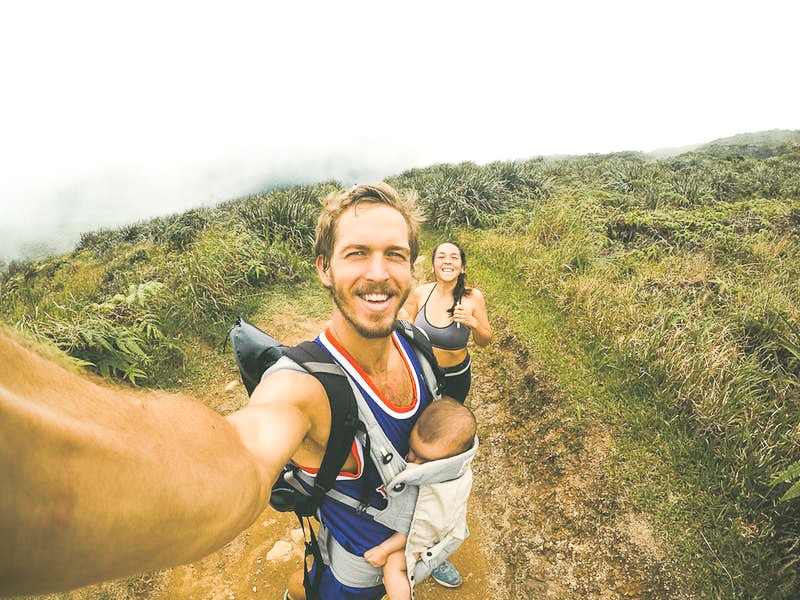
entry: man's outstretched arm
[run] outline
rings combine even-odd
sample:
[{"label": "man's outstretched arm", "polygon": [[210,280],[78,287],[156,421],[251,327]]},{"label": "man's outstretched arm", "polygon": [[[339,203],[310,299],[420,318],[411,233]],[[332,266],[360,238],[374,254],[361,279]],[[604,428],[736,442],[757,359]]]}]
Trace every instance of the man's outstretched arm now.
[{"label": "man's outstretched arm", "polygon": [[[270,487],[284,463],[302,441],[309,421],[297,410],[277,404],[261,408],[254,414],[226,419],[201,404],[174,395],[136,394],[106,388],[68,371],[20,346],[0,327],[0,595],[66,590],[97,581],[189,562],[219,548],[254,521],[267,504]],[[259,439],[258,454],[243,444],[244,435]]]}]

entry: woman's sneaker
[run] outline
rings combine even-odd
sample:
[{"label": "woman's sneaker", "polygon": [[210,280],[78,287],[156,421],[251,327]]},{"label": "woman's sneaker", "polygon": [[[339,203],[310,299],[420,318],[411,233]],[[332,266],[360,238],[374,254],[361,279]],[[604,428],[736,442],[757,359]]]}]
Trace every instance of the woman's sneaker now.
[{"label": "woman's sneaker", "polygon": [[449,561],[445,560],[443,563],[431,571],[431,576],[436,582],[445,587],[452,588],[458,588],[462,583],[462,578],[457,570]]}]

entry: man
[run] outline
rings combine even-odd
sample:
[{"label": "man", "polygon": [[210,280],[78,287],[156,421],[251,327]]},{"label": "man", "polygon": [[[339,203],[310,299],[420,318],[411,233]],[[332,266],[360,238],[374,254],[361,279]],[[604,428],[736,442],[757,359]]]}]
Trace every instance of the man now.
[{"label": "man", "polygon": [[[408,453],[408,438],[418,415],[430,401],[412,350],[393,332],[396,316],[410,292],[412,280],[411,267],[418,253],[418,219],[412,200],[401,197],[386,184],[356,186],[345,193],[329,195],[318,223],[315,251],[319,279],[329,290],[335,305],[330,326],[318,339],[357,384],[362,396],[400,456]],[[266,449],[258,446],[272,441],[260,437],[260,411],[281,405],[287,411],[287,428],[292,428],[293,461],[309,474],[320,466],[330,431],[330,407],[322,385],[308,374],[290,370],[271,371],[254,392],[248,407],[229,417],[247,446],[262,454]],[[320,569],[320,597],[342,599],[381,598],[380,571],[372,568],[362,554],[394,533],[392,528],[378,522],[369,514],[326,497],[321,506],[321,545],[337,547],[332,555],[346,554],[345,565],[337,569],[337,559],[331,559],[333,565],[313,565],[312,582]],[[382,483],[371,460],[357,443],[345,464],[336,489],[352,497],[358,497],[363,478],[370,482],[370,505],[381,509],[386,503],[379,489]],[[291,598],[297,600],[304,597],[297,573],[290,586]]]},{"label": "man", "polygon": [[[289,459],[311,471],[320,465],[329,434],[330,410],[323,386],[311,375],[288,370],[274,372],[257,387],[248,406],[224,419],[202,405],[175,397],[137,397],[106,389],[59,368],[0,336],[0,517],[0,594],[43,592],[75,587],[96,581],[188,562],[215,550],[251,524],[266,506],[271,485]],[[318,224],[315,261],[321,282],[330,290],[335,304],[331,325],[324,338],[363,377],[364,384],[385,408],[399,452],[407,452],[408,433],[428,399],[418,368],[392,332],[395,319],[411,288],[411,266],[418,253],[418,218],[412,201],[401,197],[387,184],[362,185],[328,198]],[[316,565],[322,572],[322,598],[379,598],[382,585],[354,588],[336,580],[331,569]],[[363,515],[356,532],[365,532],[365,539],[345,539],[343,543],[353,553],[381,542],[382,526],[388,538],[391,530]],[[343,516],[331,502],[323,512],[323,521],[335,540],[352,529],[351,514]],[[356,452],[345,464],[342,477],[370,476],[370,468]],[[380,505],[379,490],[369,501]]]}]

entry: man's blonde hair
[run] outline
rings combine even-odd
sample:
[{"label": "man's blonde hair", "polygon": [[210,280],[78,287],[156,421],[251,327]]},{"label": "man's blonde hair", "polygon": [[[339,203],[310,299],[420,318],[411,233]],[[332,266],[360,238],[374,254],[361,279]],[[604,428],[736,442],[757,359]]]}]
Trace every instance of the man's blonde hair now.
[{"label": "man's blonde hair", "polygon": [[416,260],[419,250],[419,227],[423,219],[416,206],[417,195],[413,192],[400,193],[384,182],[370,184],[358,184],[349,189],[331,193],[322,201],[322,212],[317,220],[316,237],[313,250],[315,258],[322,257],[324,266],[329,266],[335,241],[336,226],[341,215],[350,208],[362,203],[384,204],[398,210],[404,218],[408,227],[411,265]]}]

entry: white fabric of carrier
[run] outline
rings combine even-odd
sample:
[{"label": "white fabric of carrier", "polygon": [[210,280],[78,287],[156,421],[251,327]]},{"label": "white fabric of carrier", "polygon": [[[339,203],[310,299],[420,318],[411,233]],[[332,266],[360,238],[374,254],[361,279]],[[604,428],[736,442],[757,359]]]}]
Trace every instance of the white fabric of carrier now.
[{"label": "white fabric of carrier", "polygon": [[469,450],[454,456],[417,465],[412,469],[407,468],[391,480],[387,486],[387,492],[390,498],[402,492],[402,485],[416,485],[440,483],[460,478],[467,471],[479,448],[479,441],[476,435],[473,444]]},{"label": "white fabric of carrier", "polygon": [[405,547],[405,556],[409,581],[411,587],[423,580],[451,554],[455,551],[469,535],[466,518],[467,512],[467,503],[472,487],[472,470],[468,467],[464,474],[457,479],[435,484],[424,484],[420,486],[417,504]]},{"label": "white fabric of carrier", "polygon": [[[478,451],[479,441],[476,435],[472,448],[461,454],[451,457],[421,464],[411,464],[386,487],[390,497],[398,483],[418,487],[418,494],[412,519],[407,530],[408,535],[405,552],[409,581],[412,587],[429,576],[430,572],[452,554],[469,535],[466,519],[467,503],[472,484],[472,471],[470,466]],[[420,560],[416,560],[415,553],[421,554]]]}]

